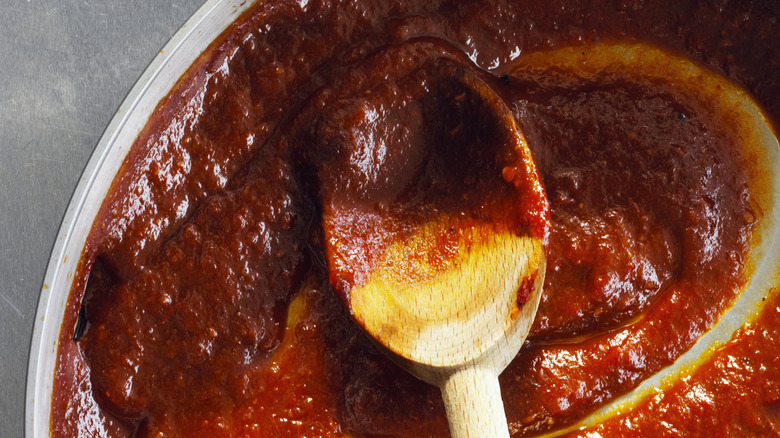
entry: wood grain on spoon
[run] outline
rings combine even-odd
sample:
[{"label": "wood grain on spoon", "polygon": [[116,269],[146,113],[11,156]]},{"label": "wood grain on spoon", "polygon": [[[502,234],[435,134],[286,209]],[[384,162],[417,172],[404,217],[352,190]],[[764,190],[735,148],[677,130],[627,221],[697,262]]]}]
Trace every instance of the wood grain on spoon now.
[{"label": "wood grain on spoon", "polygon": [[441,388],[453,436],[509,436],[497,377],[519,351],[534,319],[545,275],[545,242],[548,234],[549,208],[530,151],[509,110],[492,88],[453,59],[435,58],[411,67],[402,65],[382,86],[371,89],[360,97],[346,92],[328,94],[329,104],[339,109],[321,131],[334,152],[319,167],[319,177],[331,191],[321,193],[328,268],[332,285],[340,293],[355,319],[399,365],[418,377]]},{"label": "wood grain on spoon", "polygon": [[[397,355],[422,365],[421,369],[410,363],[412,373],[422,377],[430,366],[445,368],[477,359],[495,345],[515,321],[522,309],[536,306],[529,300],[538,300],[540,294],[532,294],[544,262],[541,240],[504,231],[498,233],[489,226],[479,225],[463,230],[452,244],[456,252],[449,259],[430,262],[426,257],[438,251],[439,233],[448,233],[446,224],[433,221],[420,227],[412,238],[390,244],[383,260],[364,285],[351,291],[350,305],[354,318],[378,341]],[[446,376],[432,375],[423,379],[435,383]],[[498,364],[503,368],[509,363],[504,361]]]}]

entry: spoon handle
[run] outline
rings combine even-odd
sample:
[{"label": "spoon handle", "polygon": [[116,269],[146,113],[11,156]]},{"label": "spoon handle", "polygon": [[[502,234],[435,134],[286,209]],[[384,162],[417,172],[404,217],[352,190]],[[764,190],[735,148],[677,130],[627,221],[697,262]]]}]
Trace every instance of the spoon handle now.
[{"label": "spoon handle", "polygon": [[500,390],[497,371],[487,367],[472,366],[452,372],[441,387],[452,438],[479,438],[484,437],[509,438],[507,422]]}]

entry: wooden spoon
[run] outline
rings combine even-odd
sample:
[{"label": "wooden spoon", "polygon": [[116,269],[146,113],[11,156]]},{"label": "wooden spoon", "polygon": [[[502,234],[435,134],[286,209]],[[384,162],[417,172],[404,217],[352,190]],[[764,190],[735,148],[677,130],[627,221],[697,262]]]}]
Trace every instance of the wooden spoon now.
[{"label": "wooden spoon", "polygon": [[[443,156],[429,156],[427,161],[449,163],[437,167],[430,163],[409,174],[417,175],[410,185],[416,187],[415,193],[382,208],[368,209],[369,202],[347,208],[337,193],[326,198],[323,215],[329,271],[332,284],[341,293],[355,320],[397,363],[413,375],[441,389],[453,437],[509,437],[498,377],[520,349],[534,320],[545,276],[545,241],[548,235],[549,209],[531,154],[514,118],[500,97],[482,80],[463,68],[432,69],[425,83],[439,83],[454,91],[441,93],[430,99],[421,95],[423,114],[450,124],[429,129],[421,122],[422,134],[411,137],[446,143],[428,147]],[[472,146],[494,161],[488,165],[471,155]],[[476,129],[470,129],[467,124],[482,124]]]},{"label": "wooden spoon", "polygon": [[[521,348],[535,317],[544,278],[545,259],[541,239],[495,232],[479,227],[471,228],[458,245],[458,251],[445,268],[434,272],[417,258],[407,261],[400,260],[411,250],[431,251],[427,246],[435,244],[437,226],[429,224],[415,237],[414,248],[401,242],[390,248],[385,265],[376,270],[367,283],[350,294],[350,305],[354,317],[371,336],[389,352],[401,366],[417,377],[441,388],[452,435],[456,437],[508,437],[507,423],[497,378]],[[418,280],[399,270],[415,269],[427,278]],[[530,297],[522,305],[518,305],[518,294]]]}]

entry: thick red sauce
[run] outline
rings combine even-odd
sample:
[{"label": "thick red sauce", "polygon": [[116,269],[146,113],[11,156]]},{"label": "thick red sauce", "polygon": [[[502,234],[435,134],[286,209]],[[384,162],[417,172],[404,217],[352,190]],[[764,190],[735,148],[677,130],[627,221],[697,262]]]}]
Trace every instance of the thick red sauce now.
[{"label": "thick red sauce", "polygon": [[[458,253],[457,242],[464,236],[480,224],[487,224],[491,233],[503,230],[547,240],[549,233],[549,206],[530,152],[507,106],[488,84],[475,74],[466,73],[470,67],[468,59],[440,41],[431,39],[414,39],[404,43],[379,50],[334,83],[321,88],[296,118],[288,137],[299,145],[305,170],[321,207],[322,223],[330,282],[347,303],[350,290],[363,285],[390,244],[400,241],[408,242],[420,225],[435,227],[436,247],[416,254],[407,250],[406,261],[419,256],[419,265],[441,269]],[[403,276],[423,274],[405,263]]]},{"label": "thick red sauce", "polygon": [[[353,179],[331,172],[334,153],[352,154],[347,121],[364,120],[368,106],[389,121],[390,138],[405,139],[404,119],[384,102],[404,87],[377,78],[375,96],[359,99],[360,81],[446,54],[454,63],[484,77],[510,107],[532,149],[549,200],[551,225],[545,292],[529,341],[500,379],[513,436],[553,430],[577,421],[674,361],[711,327],[744,286],[751,233],[760,217],[750,169],[725,118],[675,85],[630,76],[579,81],[517,67],[525,53],[605,40],[645,41],[700,61],[746,85],[776,118],[780,115],[780,33],[776,32],[777,6],[756,1],[711,5],[680,1],[571,2],[435,2],[293,3],[272,1],[256,5],[221,36],[164,101],[137,140],[98,217],[81,260],[63,325],[55,381],[52,426],[55,436],[339,436],[448,436],[440,392],[404,373],[380,353],[351,320],[329,281],[324,255],[323,210],[334,183],[391,198],[406,188],[394,186],[423,151],[414,147],[392,149],[385,166],[361,167]],[[769,296],[765,312],[691,376],[594,430],[612,436],[655,434],[775,435],[780,390],[777,298]],[[346,90],[351,102],[329,106],[328,90]],[[73,333],[84,294],[83,318],[87,323],[74,342]],[[426,85],[412,75],[407,90]]]}]

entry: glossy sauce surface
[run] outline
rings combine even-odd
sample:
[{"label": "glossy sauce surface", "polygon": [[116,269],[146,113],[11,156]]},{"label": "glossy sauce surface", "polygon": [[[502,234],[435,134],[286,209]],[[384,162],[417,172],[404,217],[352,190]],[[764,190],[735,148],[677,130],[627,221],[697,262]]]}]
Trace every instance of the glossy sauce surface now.
[{"label": "glossy sauce surface", "polygon": [[[715,322],[743,286],[751,232],[760,215],[750,188],[750,172],[726,117],[691,96],[692,88],[628,75],[581,81],[551,70],[541,73],[518,62],[528,52],[577,45],[612,39],[641,40],[679,51],[745,83],[776,118],[780,108],[777,67],[744,54],[778,54],[780,36],[771,30],[778,13],[764,4],[713,6],[671,2],[625,2],[611,7],[597,2],[469,2],[420,4],[400,1],[381,6],[310,2],[305,7],[276,1],[257,5],[230,28],[160,106],[134,146],[90,235],[64,321],[56,376],[52,425],[56,436],[252,435],[257,436],[448,436],[439,391],[410,377],[385,358],[352,322],[332,286],[325,264],[322,218],[329,199],[352,202],[369,191],[393,202],[426,154],[408,128],[408,112],[389,105],[406,91],[427,87],[429,76],[405,76],[405,86],[388,79],[393,71],[442,57],[485,78],[511,109],[531,147],[549,199],[552,224],[545,290],[537,319],[526,346],[500,378],[512,435],[532,434],[569,425],[671,363]],[[768,434],[777,415],[778,376],[754,380],[752,367],[742,366],[723,370],[735,408],[715,428]],[[655,401],[636,408],[633,421],[618,419],[602,427],[613,435],[648,432],[659,412],[682,433],[699,431],[690,412],[704,412],[710,402],[688,386],[671,388],[662,408]],[[771,317],[762,317],[733,343],[748,346],[765,338],[765,352],[780,351]],[[342,142],[354,122],[372,124],[373,132],[392,140],[382,158],[353,138]],[[702,376],[719,373],[724,354],[766,362],[767,358],[745,347],[730,347],[702,368]],[[85,330],[72,339],[84,289]],[[441,196],[464,193],[456,186],[442,188]],[[369,163],[347,170],[333,164]]]},{"label": "glossy sauce surface", "polygon": [[[506,104],[483,79],[470,72],[470,61],[443,42],[426,37],[377,51],[333,84],[321,88],[296,118],[292,135],[301,150],[304,172],[320,202],[330,283],[348,304],[350,291],[365,284],[394,242],[408,247],[392,269],[399,284],[411,284],[444,269],[461,251],[458,242],[463,238],[475,245],[487,236],[471,234],[481,226],[490,234],[506,231],[516,236],[531,236],[544,241],[549,239],[549,206],[529,149]],[[419,234],[431,229],[431,241]]]}]

